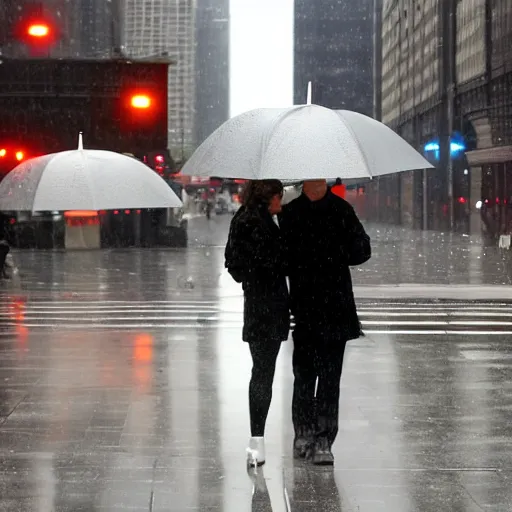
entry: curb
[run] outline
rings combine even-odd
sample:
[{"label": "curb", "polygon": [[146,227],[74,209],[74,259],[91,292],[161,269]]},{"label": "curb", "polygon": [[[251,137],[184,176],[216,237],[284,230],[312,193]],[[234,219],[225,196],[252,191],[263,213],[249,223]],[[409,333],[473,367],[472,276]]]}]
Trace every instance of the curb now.
[{"label": "curb", "polygon": [[512,300],[512,286],[506,285],[458,285],[448,284],[444,285],[426,284],[397,284],[395,285],[364,285],[354,286],[354,294],[356,298],[371,299],[440,299],[463,300],[467,301],[476,300]]}]

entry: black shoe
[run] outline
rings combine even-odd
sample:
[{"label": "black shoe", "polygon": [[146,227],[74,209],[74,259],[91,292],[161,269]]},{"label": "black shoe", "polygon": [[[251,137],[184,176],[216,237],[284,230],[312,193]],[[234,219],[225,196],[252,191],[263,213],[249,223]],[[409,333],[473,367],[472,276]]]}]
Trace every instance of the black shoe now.
[{"label": "black shoe", "polygon": [[321,438],[317,440],[314,446],[312,457],[312,464],[320,466],[330,466],[334,465],[334,457],[333,455],[327,439]]},{"label": "black shoe", "polygon": [[303,437],[296,437],[294,441],[293,450],[295,460],[296,459],[304,459],[309,458],[311,454],[312,444],[311,440],[307,438]]}]

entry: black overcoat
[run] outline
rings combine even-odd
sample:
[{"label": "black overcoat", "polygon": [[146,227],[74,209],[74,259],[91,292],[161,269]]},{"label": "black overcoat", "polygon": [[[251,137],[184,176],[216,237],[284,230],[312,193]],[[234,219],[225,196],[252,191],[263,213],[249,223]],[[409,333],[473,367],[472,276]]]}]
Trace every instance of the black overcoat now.
[{"label": "black overcoat", "polygon": [[288,338],[290,326],[289,297],[286,280],[287,266],[286,250],[284,246],[280,230],[265,207],[253,209],[241,207],[232,220],[225,255],[225,266],[235,281],[242,283],[244,294],[244,314],[243,341],[250,342],[283,341]]},{"label": "black overcoat", "polygon": [[361,327],[357,314],[349,266],[359,265],[370,259],[371,255],[370,239],[349,203],[329,191],[320,201],[310,201],[304,194],[284,207],[279,219],[281,229],[289,255],[289,270],[291,311],[295,318],[296,330],[312,335],[321,334],[325,336],[339,338],[345,341],[357,338],[362,334]]}]

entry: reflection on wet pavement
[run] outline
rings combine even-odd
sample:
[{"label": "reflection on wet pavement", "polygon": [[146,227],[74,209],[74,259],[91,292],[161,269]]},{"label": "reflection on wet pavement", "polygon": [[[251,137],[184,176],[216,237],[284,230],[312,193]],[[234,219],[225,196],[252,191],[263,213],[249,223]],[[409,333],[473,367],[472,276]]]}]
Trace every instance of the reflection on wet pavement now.
[{"label": "reflection on wet pavement", "polygon": [[[361,302],[362,319],[367,322],[367,336],[349,344],[343,376],[339,436],[334,448],[336,464],[333,470],[318,469],[291,459],[291,342],[284,343],[277,365],[272,406],[267,429],[267,465],[254,476],[245,470],[245,450],[248,437],[247,383],[251,367],[247,347],[240,340],[240,291],[218,275],[222,265],[222,251],[213,247],[197,247],[187,251],[125,251],[74,253],[19,253],[24,281],[18,290],[12,283],[3,286],[0,310],[0,511],[145,511],[280,512],[483,511],[512,511],[512,444],[511,440],[512,372],[508,327],[491,323],[511,320],[512,303]],[[453,327],[432,325],[444,321],[460,322]],[[492,334],[478,334],[477,330],[491,329]]]},{"label": "reflection on wet pavement", "polygon": [[63,330],[38,328],[22,335],[0,337],[0,510],[197,510],[242,511],[286,510],[285,488],[292,510],[369,510],[509,510],[512,505],[512,448],[510,440],[511,381],[512,365],[507,337],[416,337],[408,335],[371,335],[350,344],[342,385],[341,431],[335,450],[337,462],[333,474],[306,465],[296,466],[291,457],[290,401],[291,397],[291,343],[286,343],[280,356],[268,429],[268,461],[264,471],[265,481],[254,482],[245,472],[245,446],[248,431],[246,387],[250,366],[247,351],[236,332],[214,329],[141,331],[132,328],[121,331]]}]

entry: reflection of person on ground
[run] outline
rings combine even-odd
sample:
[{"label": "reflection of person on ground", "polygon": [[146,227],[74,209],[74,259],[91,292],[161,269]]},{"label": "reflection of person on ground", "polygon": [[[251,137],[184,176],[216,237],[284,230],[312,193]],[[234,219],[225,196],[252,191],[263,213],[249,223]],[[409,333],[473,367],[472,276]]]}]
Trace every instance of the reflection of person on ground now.
[{"label": "reflection of person on ground", "polygon": [[286,257],[279,228],[272,217],[280,212],[283,189],[281,182],[274,180],[249,182],[244,192],[242,200],[243,205],[233,218],[225,253],[225,265],[228,271],[237,282],[242,283],[244,294],[244,315],[243,340],[248,342],[253,362],[252,375],[249,387],[249,400],[251,435],[248,451],[250,465],[262,465],[265,461],[264,431],[272,395],[272,388],[276,362],[281,343],[288,338],[290,322],[288,291],[286,280]]},{"label": "reflection of person on ground", "polygon": [[346,342],[359,337],[362,333],[356,309],[349,266],[362,264],[371,257],[370,240],[353,209],[347,202],[333,194],[328,188],[325,180],[305,181],[302,195],[283,208],[279,221],[289,254],[290,302],[295,321],[293,367],[295,377],[292,408],[292,413],[295,432],[294,455],[298,458],[311,457],[314,464],[334,464],[331,448],[338,431],[338,418],[340,382]]},{"label": "reflection of person on ground", "polygon": [[290,509],[296,512],[317,512],[321,511],[336,512],[341,512],[351,510],[355,510],[350,506],[344,507],[341,494],[335,479],[335,473],[332,469],[324,470],[316,468],[312,470],[302,465],[302,467],[295,466],[293,470],[293,483],[288,488],[290,504]]},{"label": "reflection of person on ground", "polygon": [[252,498],[251,503],[251,512],[273,512],[273,510],[269,493],[264,475],[262,470],[257,470],[254,468],[248,468],[248,474],[253,484]]}]

